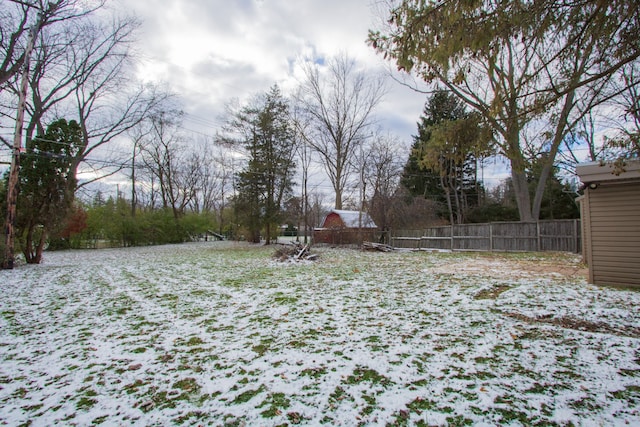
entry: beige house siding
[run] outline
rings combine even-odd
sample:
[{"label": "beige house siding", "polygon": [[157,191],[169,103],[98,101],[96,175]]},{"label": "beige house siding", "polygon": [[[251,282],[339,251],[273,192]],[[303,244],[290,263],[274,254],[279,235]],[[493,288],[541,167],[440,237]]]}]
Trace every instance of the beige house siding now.
[{"label": "beige house siding", "polygon": [[[589,211],[585,195],[577,197],[576,201],[579,205],[580,209],[581,247],[583,262],[589,265],[591,264],[591,239],[589,227],[590,219]],[[589,282],[593,284],[593,279],[591,276],[591,269],[589,269]]]},{"label": "beige house siding", "polygon": [[583,223],[586,228],[584,236],[586,243],[591,248],[584,253],[586,260],[590,267],[590,282],[597,284],[623,285],[640,286],[640,180],[632,180],[625,182],[601,182],[595,189],[587,188],[584,200]]}]

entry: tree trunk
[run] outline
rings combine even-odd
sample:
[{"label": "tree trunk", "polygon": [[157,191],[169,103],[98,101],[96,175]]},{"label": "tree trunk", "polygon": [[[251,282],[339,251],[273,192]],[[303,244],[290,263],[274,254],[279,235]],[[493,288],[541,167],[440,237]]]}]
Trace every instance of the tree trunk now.
[{"label": "tree trunk", "polygon": [[573,106],[575,95],[575,90],[570,92],[566,95],[564,105],[556,126],[554,138],[537,184],[532,209],[532,213],[533,219],[538,220],[540,215],[541,206],[547,180],[551,176],[554,162],[556,158],[559,148],[563,141],[569,129],[568,121],[570,112]]},{"label": "tree trunk", "polygon": [[440,178],[441,182],[441,186],[443,187],[447,201],[448,211],[449,213],[450,225],[454,225],[454,219],[452,206],[451,199],[450,189],[448,185],[444,183],[444,178],[442,177]]},{"label": "tree trunk", "polygon": [[533,221],[533,218],[531,210],[531,203],[527,180],[526,171],[517,171],[512,162],[512,182],[514,189],[516,201],[519,213],[520,221],[525,222],[529,222]]},{"label": "tree trunk", "polygon": [[27,264],[39,264],[41,261],[47,234],[46,230],[43,228],[37,244],[34,247],[34,236],[37,225],[33,224],[29,224],[26,235],[25,244],[23,251]]},{"label": "tree trunk", "polygon": [[133,153],[131,161],[131,187],[132,185],[131,194],[131,216],[135,218],[136,204],[136,177],[135,172],[136,150],[136,145],[135,141],[134,144]]},{"label": "tree trunk", "polygon": [[338,184],[335,189],[335,209],[340,210],[342,209],[342,189]]},{"label": "tree trunk", "polygon": [[40,263],[42,259],[42,255],[46,241],[46,238],[47,234],[45,229],[43,229],[41,234],[40,239],[36,248],[35,256],[34,261],[35,265]]},{"label": "tree trunk", "polygon": [[265,227],[265,245],[270,245],[271,235],[271,222],[272,221],[268,220]]}]

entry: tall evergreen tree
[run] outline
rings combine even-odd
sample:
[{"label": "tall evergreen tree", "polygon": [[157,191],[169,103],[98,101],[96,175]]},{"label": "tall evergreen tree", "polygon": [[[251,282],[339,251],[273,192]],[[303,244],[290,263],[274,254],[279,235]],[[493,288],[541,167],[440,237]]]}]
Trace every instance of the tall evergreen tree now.
[{"label": "tall evergreen tree", "polygon": [[443,90],[437,90],[426,103],[421,117],[417,125],[419,133],[413,137],[414,141],[410,155],[403,174],[402,183],[409,191],[414,196],[422,195],[426,198],[443,202],[445,201],[445,195],[440,183],[439,175],[421,162],[425,146],[431,138],[432,127],[446,121],[461,119],[465,113],[464,105],[453,97]]},{"label": "tall evergreen tree", "polygon": [[462,223],[467,209],[478,204],[479,185],[477,181],[477,170],[476,163],[477,157],[488,151],[489,136],[483,128],[477,115],[467,113],[463,103],[447,91],[437,90],[427,102],[420,122],[418,124],[418,135],[414,137],[413,149],[405,168],[402,183],[415,196],[420,194],[447,205],[448,216],[451,222]]},{"label": "tall evergreen tree", "polygon": [[402,174],[401,183],[411,196],[428,198],[440,202],[444,202],[444,193],[439,184],[439,178],[434,172],[420,163],[421,151],[424,141],[428,140],[426,128],[424,124],[425,116],[423,115],[418,123],[418,135],[413,137],[414,141]]},{"label": "tall evergreen tree", "polygon": [[258,242],[263,228],[268,245],[282,217],[283,202],[291,193],[292,187],[294,144],[293,128],[289,119],[288,103],[282,95],[278,87],[274,86],[253,105],[244,107],[235,115],[232,126],[241,137],[241,142],[245,146],[248,156],[247,166],[239,173],[236,185],[238,193],[235,201],[238,218],[249,231],[249,241]]}]

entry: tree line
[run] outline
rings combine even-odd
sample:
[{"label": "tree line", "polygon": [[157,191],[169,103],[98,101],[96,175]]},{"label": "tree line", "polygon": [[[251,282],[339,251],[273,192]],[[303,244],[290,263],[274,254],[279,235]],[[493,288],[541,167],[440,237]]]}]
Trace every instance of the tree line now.
[{"label": "tree line", "polygon": [[[135,38],[140,22],[128,17],[98,18],[106,3],[65,0],[54,2],[7,0],[0,15],[0,42],[4,58],[0,66],[0,108],[3,129],[12,130],[29,32],[35,38],[28,75],[24,151],[21,155],[16,225],[21,248],[28,262],[39,262],[46,242],[67,246],[102,239],[126,245],[185,241],[208,231],[268,243],[286,223],[289,229],[305,230],[320,224],[326,199],[310,177],[320,166],[330,182],[334,208],[367,209],[381,229],[422,227],[438,221],[453,223],[576,217],[575,190],[559,179],[559,170],[580,160],[577,147],[587,147],[589,160],[613,160],[622,170],[625,159],[638,156],[638,5],[633,1],[525,2],[438,2],[406,1],[389,7],[387,27],[369,31],[369,43],[409,77],[426,82],[425,106],[408,154],[398,148],[404,143],[378,126],[376,111],[387,91],[386,79],[361,68],[344,53],[321,65],[310,61],[303,64],[303,78],[296,90],[286,96],[276,84],[243,104],[229,102],[226,124],[208,137],[186,133],[178,97],[133,79]],[[511,177],[495,187],[485,188],[481,175],[483,162],[498,156],[508,160]],[[109,200],[81,195],[90,183],[125,174],[124,191]],[[596,131],[604,126],[618,131],[599,144]],[[2,144],[12,145],[2,134]]]}]

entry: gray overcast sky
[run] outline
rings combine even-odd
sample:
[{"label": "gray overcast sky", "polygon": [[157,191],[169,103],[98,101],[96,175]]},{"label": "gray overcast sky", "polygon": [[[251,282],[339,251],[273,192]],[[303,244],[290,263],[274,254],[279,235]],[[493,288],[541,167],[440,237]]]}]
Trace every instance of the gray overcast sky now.
[{"label": "gray overcast sky", "polygon": [[[142,22],[139,47],[143,57],[139,70],[141,78],[148,81],[165,82],[171,90],[180,96],[186,113],[184,128],[213,135],[222,125],[225,105],[237,97],[241,102],[258,93],[265,92],[276,82],[285,92],[295,89],[300,75],[300,62],[306,59],[320,61],[344,52],[369,72],[388,74],[394,67],[377,54],[366,42],[369,29],[377,28],[388,13],[384,0],[114,0],[119,11],[136,15]],[[384,131],[396,136],[402,144],[397,153],[406,159],[427,95],[416,92],[388,78],[388,93],[375,115]],[[488,185],[496,185],[508,173],[500,163],[485,166],[484,175]],[[319,178],[326,191],[330,189],[329,181]]]},{"label": "gray overcast sky", "polygon": [[[302,58],[321,60],[344,52],[372,72],[386,72],[388,65],[366,43],[368,29],[373,28],[380,18],[371,0],[117,0],[119,10],[137,15],[143,22],[140,37],[140,48],[144,59],[140,66],[140,77],[148,81],[165,82],[171,90],[181,96],[187,113],[219,125],[225,104],[234,98],[244,99],[254,94],[266,91],[276,82],[285,92],[295,87]],[[409,146],[426,98],[425,94],[419,94],[388,79],[389,92],[377,115],[384,129],[392,132]]]}]

